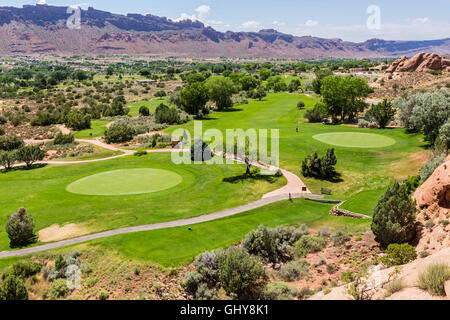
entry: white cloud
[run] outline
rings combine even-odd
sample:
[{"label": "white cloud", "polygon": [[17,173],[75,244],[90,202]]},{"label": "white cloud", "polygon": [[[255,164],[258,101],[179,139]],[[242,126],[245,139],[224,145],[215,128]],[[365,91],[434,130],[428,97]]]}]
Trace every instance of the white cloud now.
[{"label": "white cloud", "polygon": [[285,22],[281,22],[276,20],[271,23],[276,26],[278,26],[276,27],[286,26],[286,23]]},{"label": "white cloud", "polygon": [[247,21],[243,23],[239,27],[240,29],[249,30],[254,31],[252,30],[257,30],[261,28],[262,28],[262,24],[260,22],[251,20],[253,21]]},{"label": "white cloud", "polygon": [[207,5],[202,5],[198,7],[193,11],[197,12],[197,15],[195,14],[190,15],[186,13],[182,13],[180,17],[175,19],[172,19],[173,21],[178,22],[184,20],[188,20],[206,22],[207,19],[210,14],[211,10],[211,7]]},{"label": "white cloud", "polygon": [[39,0],[38,4],[41,5],[46,5],[46,3],[47,5],[46,0]]},{"label": "white cloud", "polygon": [[198,7],[194,10],[198,13],[198,20],[203,21],[205,21],[209,15],[211,10],[211,7],[207,5],[202,5]]},{"label": "white cloud", "polygon": [[319,24],[318,21],[311,20],[307,20],[304,25],[308,27],[314,27],[318,25]]},{"label": "white cloud", "polygon": [[425,18],[418,18],[414,20],[413,19],[413,23],[431,23],[431,20],[427,17],[423,17]]}]

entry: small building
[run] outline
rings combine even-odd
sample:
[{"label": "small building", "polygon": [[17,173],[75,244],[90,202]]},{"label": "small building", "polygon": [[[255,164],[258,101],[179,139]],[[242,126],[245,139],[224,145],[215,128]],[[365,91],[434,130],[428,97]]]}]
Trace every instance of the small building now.
[{"label": "small building", "polygon": [[138,83],[136,84],[152,83],[156,83],[157,81],[158,80],[150,79],[141,79],[143,80],[139,80],[135,81]]}]

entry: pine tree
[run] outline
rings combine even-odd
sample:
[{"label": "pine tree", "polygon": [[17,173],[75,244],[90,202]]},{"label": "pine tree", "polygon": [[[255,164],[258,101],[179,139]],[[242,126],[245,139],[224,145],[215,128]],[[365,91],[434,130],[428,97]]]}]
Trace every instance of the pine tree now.
[{"label": "pine tree", "polygon": [[401,243],[399,244],[410,242],[415,236],[415,224],[416,204],[411,198],[407,186],[396,181],[388,187],[385,193],[378,202],[374,210],[373,219],[371,228],[376,237],[376,239],[382,246],[387,246],[392,243]]},{"label": "pine tree", "polygon": [[337,164],[337,159],[335,155],[334,149],[328,149],[326,155],[322,158],[321,162],[322,178],[325,179],[331,179],[336,173],[334,166]]}]

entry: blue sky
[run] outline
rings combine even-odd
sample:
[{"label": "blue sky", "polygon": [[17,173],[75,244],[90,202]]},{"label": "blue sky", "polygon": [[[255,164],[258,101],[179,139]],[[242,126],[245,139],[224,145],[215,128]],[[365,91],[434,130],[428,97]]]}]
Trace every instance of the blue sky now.
[{"label": "blue sky", "polygon": [[[264,28],[273,28],[283,32],[298,35],[309,35],[330,38],[338,38],[351,41],[362,41],[372,38],[381,38],[391,40],[417,40],[445,38],[450,37],[450,0],[419,1],[415,0],[369,0],[221,0],[130,0],[126,1],[98,0],[46,0],[48,4],[63,6],[86,3],[97,9],[123,14],[130,13],[152,14],[175,19],[191,18],[199,20],[221,31],[257,31]],[[0,0],[0,6],[21,6],[25,4],[34,4],[39,1]],[[368,14],[367,10],[370,5],[376,5],[379,9],[379,16],[376,10]],[[367,25],[367,21],[370,17],[375,18],[371,20],[371,29]],[[380,25],[374,25],[378,20]]]}]

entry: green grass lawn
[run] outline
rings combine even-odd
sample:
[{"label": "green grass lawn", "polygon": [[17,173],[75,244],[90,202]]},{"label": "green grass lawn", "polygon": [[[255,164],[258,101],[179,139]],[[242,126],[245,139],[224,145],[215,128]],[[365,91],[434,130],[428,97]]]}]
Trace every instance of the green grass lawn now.
[{"label": "green grass lawn", "polygon": [[[391,179],[400,175],[397,171],[402,168],[401,175],[415,174],[421,166],[421,162],[414,164],[408,163],[406,172],[401,162],[408,160],[411,153],[422,152],[426,147],[421,134],[409,134],[403,129],[364,129],[342,125],[332,126],[314,123],[306,123],[303,117],[306,110],[297,110],[297,104],[299,100],[303,100],[307,108],[312,108],[317,101],[317,98],[298,94],[278,93],[269,95],[262,101],[250,100],[249,104],[236,105],[232,110],[212,113],[202,122],[204,132],[209,129],[216,128],[222,131],[225,137],[226,129],[247,129],[251,128],[260,129],[279,129],[280,141],[280,166],[300,176],[300,172],[302,160],[308,155],[318,151],[319,157],[325,154],[328,148],[335,148],[338,163],[336,169],[341,175],[340,182],[331,182],[301,177],[313,192],[320,193],[321,188],[330,188],[333,192],[333,197],[344,200],[363,188],[367,190],[383,188],[388,184]],[[375,134],[383,140],[396,142],[389,146],[373,148],[366,148],[333,146],[319,141],[313,138],[316,135],[330,133],[360,133]],[[178,128],[184,128],[193,133],[193,121],[186,124],[169,128],[164,131],[169,133]],[[299,128],[299,133],[295,132],[297,124]]]},{"label": "green grass lawn", "polygon": [[123,152],[119,151],[115,151],[103,148],[96,145],[92,145],[94,149],[94,153],[84,153],[77,156],[62,158],[54,159],[51,161],[60,161],[64,162],[69,161],[82,161],[91,160],[102,159],[111,157],[123,154]]},{"label": "green grass lawn", "polygon": [[[248,232],[255,229],[262,224],[268,227],[275,227],[281,225],[293,225],[306,224],[311,227],[317,229],[327,226],[332,229],[345,226],[352,230],[361,229],[369,229],[371,220],[365,220],[330,216],[329,211],[333,205],[314,202],[303,199],[295,199],[291,201],[284,201],[276,203],[244,213],[214,221],[189,226],[193,229],[189,232],[188,227],[181,227],[127,234],[91,241],[87,243],[51,251],[48,253],[68,252],[74,250],[82,250],[87,246],[99,249],[99,252],[116,252],[125,260],[139,260],[145,262],[153,263],[168,267],[174,267],[192,260],[195,256],[204,251],[227,247],[239,242],[243,239]],[[11,258],[7,259],[0,259],[0,269],[5,267],[19,260],[21,258]]]},{"label": "green grass lawn", "polygon": [[[6,217],[23,205],[36,221],[36,232],[54,224],[63,225],[69,223],[80,224],[92,232],[112,229],[121,227],[154,223],[198,216],[259,200],[265,193],[282,187],[286,182],[285,178],[271,178],[240,180],[233,182],[224,182],[223,179],[241,176],[245,171],[245,166],[240,164],[230,165],[208,165],[204,164],[176,165],[171,162],[171,155],[166,153],[156,153],[141,157],[131,156],[105,161],[84,164],[62,165],[51,165],[31,170],[19,169],[8,172],[0,172],[0,226],[6,226]],[[152,193],[117,196],[97,196],[76,194],[67,191],[66,187],[77,180],[97,174],[117,170],[135,168],[149,168],[171,171],[182,177],[183,181],[172,188]],[[9,242],[4,227],[0,228],[0,250],[9,250]]]},{"label": "green grass lawn", "polygon": [[154,113],[156,109],[159,105],[163,103],[164,104],[172,107],[172,105],[166,100],[168,99],[153,99],[151,100],[144,100],[128,104],[127,106],[130,110],[128,115],[131,117],[135,117],[139,116],[139,111],[140,107],[145,106],[149,109],[150,113]]},{"label": "green grass lawn", "polygon": [[372,216],[373,215],[373,211],[378,201],[384,193],[386,189],[375,189],[373,190],[365,190],[358,193],[353,196],[343,204],[341,206],[342,209],[345,209],[356,213],[360,213],[365,215]]},{"label": "green grass lawn", "polygon": [[106,125],[111,121],[101,120],[92,120],[91,123],[91,129],[83,130],[75,133],[75,135],[74,135],[76,139],[86,139],[98,137],[102,137],[107,129]]},{"label": "green grass lawn", "polygon": [[381,135],[368,133],[346,132],[338,132],[336,133],[330,133],[320,134],[313,136],[313,138],[323,143],[328,144],[332,146],[347,147],[362,148],[380,148],[390,146],[395,144],[397,140]]},{"label": "green grass lawn", "polygon": [[67,186],[66,190],[72,193],[87,195],[111,196],[150,193],[168,189],[177,185],[182,182],[183,178],[179,175],[173,172],[167,170],[157,169],[141,168],[139,169],[126,169],[110,171],[96,174],[78,180]]}]

